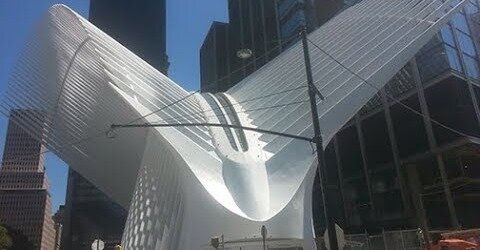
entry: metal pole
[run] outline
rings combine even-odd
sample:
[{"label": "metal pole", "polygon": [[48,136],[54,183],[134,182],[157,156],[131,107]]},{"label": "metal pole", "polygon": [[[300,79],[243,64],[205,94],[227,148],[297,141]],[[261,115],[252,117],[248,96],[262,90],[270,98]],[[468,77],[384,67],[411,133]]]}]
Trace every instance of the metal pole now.
[{"label": "metal pole", "polygon": [[266,242],[267,230],[265,225],[264,224],[261,228],[261,233],[263,244],[263,250],[266,250]]},{"label": "metal pole", "polygon": [[388,245],[386,237],[386,234],[384,228],[382,228],[382,235],[383,239],[384,247],[385,250],[388,250]]},{"label": "metal pole", "polygon": [[224,236],[222,233],[221,237],[222,241],[222,250],[225,250],[225,243]]},{"label": "metal pole", "polygon": [[331,217],[328,208],[329,204],[327,194],[328,196],[327,183],[327,175],[326,164],[324,155],[323,140],[320,129],[319,119],[316,101],[316,96],[317,90],[314,85],[311,67],[308,44],[306,27],[301,33],[302,39],[304,55],[306,72],[312,116],[314,132],[314,140],[316,144],[318,165],[318,173],[320,184],[323,204],[324,206],[324,214],[325,222],[327,227],[330,249],[336,250],[339,249],[336,233],[334,218]]}]

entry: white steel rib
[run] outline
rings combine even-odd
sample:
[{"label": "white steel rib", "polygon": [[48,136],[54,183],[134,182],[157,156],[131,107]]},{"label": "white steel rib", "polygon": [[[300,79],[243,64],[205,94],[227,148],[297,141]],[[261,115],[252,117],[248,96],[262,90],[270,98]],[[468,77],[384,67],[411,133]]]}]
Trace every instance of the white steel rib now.
[{"label": "white steel rib", "polygon": [[[259,238],[260,226],[267,225],[272,247],[278,242],[314,249],[311,208],[311,194],[316,164],[316,159],[308,142],[281,136],[231,128],[209,127],[171,127],[118,129],[113,138],[105,135],[112,124],[175,123],[226,123],[269,130],[313,138],[302,45],[298,43],[226,92],[217,94],[191,94],[70,9],[62,5],[54,5],[29,41],[13,73],[1,106],[2,112],[8,113],[13,109],[32,110],[41,115],[26,115],[19,125],[36,136],[71,167],[130,211],[122,242],[127,249],[208,249],[210,237],[223,233],[228,242]],[[317,87],[326,99],[317,103],[324,144],[407,63],[463,5],[466,1],[422,0],[365,0],[338,15],[308,36],[309,40],[330,55],[324,53],[310,44],[313,76]],[[253,243],[241,249],[256,249]],[[353,75],[352,70],[369,83]],[[329,55],[340,61],[341,65],[334,61]]]}]

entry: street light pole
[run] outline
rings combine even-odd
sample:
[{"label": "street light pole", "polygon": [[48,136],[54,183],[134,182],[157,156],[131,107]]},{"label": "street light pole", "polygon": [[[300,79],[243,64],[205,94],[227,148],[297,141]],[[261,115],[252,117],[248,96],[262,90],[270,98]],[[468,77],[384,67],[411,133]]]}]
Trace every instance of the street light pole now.
[{"label": "street light pole", "polygon": [[263,245],[263,250],[266,250],[266,242],[267,230],[265,225],[262,225],[261,229],[261,233]]},{"label": "street light pole", "polygon": [[318,94],[323,101],[323,97],[314,84],[313,79],[310,59],[306,27],[305,27],[301,33],[304,55],[305,65],[307,80],[309,96],[310,101],[314,132],[314,141],[316,144],[316,149],[318,164],[318,172],[321,190],[324,212],[324,218],[327,227],[330,249],[337,250],[338,248],[334,218],[330,215],[328,207],[329,203],[328,200],[327,177],[326,161],[324,155],[323,140],[320,129],[319,119],[316,101],[316,95]]}]

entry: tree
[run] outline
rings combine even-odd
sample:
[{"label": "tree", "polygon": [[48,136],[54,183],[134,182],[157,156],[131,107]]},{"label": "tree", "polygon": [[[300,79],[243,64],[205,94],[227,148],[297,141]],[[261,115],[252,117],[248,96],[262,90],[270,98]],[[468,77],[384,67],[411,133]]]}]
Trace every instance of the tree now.
[{"label": "tree", "polygon": [[6,250],[12,247],[13,244],[12,239],[8,233],[8,231],[5,227],[1,226],[0,227],[0,250]]},{"label": "tree", "polygon": [[[28,239],[21,231],[17,230],[14,229],[6,225],[0,225],[0,238],[2,234],[1,232],[5,232],[5,234],[10,240],[10,244],[8,247],[4,247],[1,242],[0,244],[0,250],[31,250],[33,249],[33,245]],[[6,231],[2,231],[1,229],[2,228]]]}]

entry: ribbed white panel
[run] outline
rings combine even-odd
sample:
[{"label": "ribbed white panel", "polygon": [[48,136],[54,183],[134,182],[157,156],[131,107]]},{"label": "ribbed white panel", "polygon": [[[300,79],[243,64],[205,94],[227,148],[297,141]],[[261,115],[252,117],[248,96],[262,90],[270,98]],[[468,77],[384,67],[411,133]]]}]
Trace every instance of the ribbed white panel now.
[{"label": "ribbed white panel", "polygon": [[[2,112],[8,114],[11,109],[22,109],[37,111],[41,116],[25,116],[20,125],[32,133],[43,131],[41,140],[69,165],[123,205],[128,207],[135,183],[135,178],[142,159],[145,140],[146,129],[121,130],[115,139],[108,139],[105,133],[112,124],[122,124],[131,122],[146,114],[170,104],[188,95],[186,91],[77,14],[64,6],[58,5],[51,8],[28,43],[14,71],[2,104]],[[202,111],[192,97],[150,117],[156,121],[167,120]],[[211,138],[205,126],[174,129],[206,151],[213,151]],[[149,110],[142,113],[139,109],[135,109],[120,94],[128,95]],[[191,118],[191,122],[205,122],[201,114]],[[142,119],[134,122],[141,123],[146,121]]]}]

